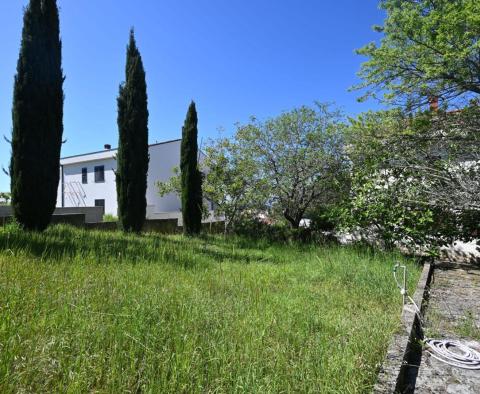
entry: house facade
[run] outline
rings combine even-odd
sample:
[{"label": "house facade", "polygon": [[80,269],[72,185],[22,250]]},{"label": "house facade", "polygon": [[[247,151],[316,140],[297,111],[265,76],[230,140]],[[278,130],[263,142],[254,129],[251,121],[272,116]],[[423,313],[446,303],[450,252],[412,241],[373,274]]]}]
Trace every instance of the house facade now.
[{"label": "house facade", "polygon": [[[60,177],[57,200],[57,206],[66,208],[100,206],[104,207],[105,214],[117,216],[118,210],[115,173],[117,168],[116,156],[118,149],[111,149],[107,144],[105,150],[86,154],[61,158]],[[155,183],[167,181],[173,174],[173,169],[180,166],[180,157],[181,139],[149,145],[149,151],[150,159],[147,180],[147,218],[156,219],[180,216],[181,204],[179,197],[173,194],[160,197]]]}]

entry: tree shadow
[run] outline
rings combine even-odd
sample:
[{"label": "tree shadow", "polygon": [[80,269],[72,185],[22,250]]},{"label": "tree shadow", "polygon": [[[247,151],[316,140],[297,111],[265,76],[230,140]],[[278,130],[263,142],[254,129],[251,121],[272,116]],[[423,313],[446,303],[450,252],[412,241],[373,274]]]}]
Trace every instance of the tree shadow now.
[{"label": "tree shadow", "polygon": [[196,261],[185,251],[176,254],[174,248],[165,248],[172,245],[171,240],[167,240],[160,237],[147,237],[135,235],[125,235],[120,232],[112,232],[81,230],[61,225],[63,226],[53,226],[43,233],[28,232],[18,229],[14,229],[10,231],[5,229],[0,232],[0,250],[9,250],[16,255],[24,254],[52,262],[59,262],[66,259],[93,259],[99,262],[111,263],[116,262],[122,263],[153,262],[171,262],[190,269],[196,266]]},{"label": "tree shadow", "polygon": [[442,260],[435,263],[435,268],[439,270],[446,271],[457,269],[461,269],[467,271],[480,271],[480,262],[477,260],[469,259],[468,261],[462,260],[464,261],[457,261],[449,259],[447,260]]},{"label": "tree shadow", "polygon": [[38,258],[43,261],[58,262],[74,259],[94,260],[98,262],[111,263],[136,263],[140,262],[159,263],[166,263],[187,268],[193,268],[206,260],[216,263],[231,261],[247,264],[254,262],[272,263],[272,256],[259,249],[254,241],[249,244],[234,238],[224,238],[219,236],[207,235],[197,238],[192,238],[149,233],[141,235],[125,234],[118,231],[110,232],[79,229],[65,225],[51,226],[43,233],[28,232],[17,228],[5,228],[0,231],[0,250],[9,250],[16,255],[22,254]]},{"label": "tree shadow", "polygon": [[471,245],[458,246],[456,241],[454,244],[442,249],[441,254],[441,258],[455,263],[469,265],[475,265],[480,267],[480,247],[477,243],[473,249]]}]

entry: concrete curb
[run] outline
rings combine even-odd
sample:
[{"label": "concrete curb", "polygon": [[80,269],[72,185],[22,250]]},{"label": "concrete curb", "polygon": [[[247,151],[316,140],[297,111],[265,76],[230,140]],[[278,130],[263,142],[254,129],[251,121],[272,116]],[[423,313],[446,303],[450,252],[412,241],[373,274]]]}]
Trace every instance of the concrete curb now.
[{"label": "concrete curb", "polygon": [[[412,306],[405,305],[402,312],[401,319],[401,326],[389,346],[386,357],[383,363],[379,373],[377,382],[372,392],[376,394],[397,393],[405,393],[412,392],[420,364],[422,347],[419,340],[423,338],[423,334],[420,322]],[[425,263],[413,299],[423,312],[428,294],[428,289],[432,276],[435,264]]]}]

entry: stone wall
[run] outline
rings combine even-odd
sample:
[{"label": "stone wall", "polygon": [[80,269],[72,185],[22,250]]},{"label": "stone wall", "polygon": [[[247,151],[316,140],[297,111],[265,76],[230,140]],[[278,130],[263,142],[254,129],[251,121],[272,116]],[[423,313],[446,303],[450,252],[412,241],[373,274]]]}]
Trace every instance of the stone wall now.
[{"label": "stone wall", "polygon": [[[165,234],[173,234],[181,232],[182,228],[177,225],[178,222],[177,219],[167,219],[163,220],[146,220],[143,229],[144,232],[153,232]],[[119,229],[118,222],[98,222],[96,223],[85,223],[84,227],[91,230],[110,231],[115,231]]]},{"label": "stone wall", "polygon": [[60,215],[53,215],[51,219],[51,225],[60,224],[67,224],[78,227],[83,227],[85,223],[86,214],[62,214]]},{"label": "stone wall", "polygon": [[4,218],[7,217],[12,216],[12,210],[11,206],[0,206],[0,218]]},{"label": "stone wall", "polygon": [[178,219],[167,219],[163,220],[160,219],[156,220],[146,220],[144,224],[143,231],[148,232],[154,232],[168,234],[173,234],[181,232],[182,228],[178,226]]},{"label": "stone wall", "polygon": [[95,223],[85,223],[84,227],[87,229],[91,230],[110,231],[116,231],[118,228],[118,223],[116,222],[99,222]]},{"label": "stone wall", "polygon": [[102,207],[78,207],[74,208],[56,208],[53,215],[77,214],[85,214],[85,222],[90,223],[99,222],[103,222],[104,208]]},{"label": "stone wall", "polygon": [[[84,222],[99,222],[103,221],[103,217],[104,207],[77,207],[75,208],[56,208],[53,214],[54,216],[58,215],[62,216],[67,215],[75,215],[79,214],[84,215],[85,219]],[[13,215],[11,206],[0,206],[0,218],[8,217]]]},{"label": "stone wall", "polygon": [[[69,224],[77,227],[81,227],[92,230],[109,231],[114,231],[118,230],[118,222],[103,222],[103,207],[84,207],[82,208],[57,208],[52,217],[51,224]],[[152,232],[164,234],[178,234],[183,232],[183,227],[179,223],[178,218],[171,218],[167,219],[162,219],[146,220],[143,229],[144,232]],[[216,234],[222,234],[224,231],[224,221],[206,222],[202,223],[202,229],[205,233]],[[0,206],[0,226],[12,220],[12,211],[10,206]]]},{"label": "stone wall", "polygon": [[[178,225],[178,219],[157,219],[155,220],[146,220],[143,229],[144,232],[149,232],[165,234],[181,234],[183,231],[183,227]],[[119,228],[117,222],[101,222],[97,223],[86,223],[84,227],[91,230],[110,231],[115,231]],[[224,222],[218,222],[214,223],[202,223],[202,229],[203,231],[210,234],[222,234],[224,231]]]},{"label": "stone wall", "polygon": [[[63,214],[61,215],[53,215],[51,219],[51,224],[68,224],[77,227],[83,227],[85,224],[85,214]],[[0,216],[0,226],[2,226],[9,223],[13,220],[13,216]]]}]

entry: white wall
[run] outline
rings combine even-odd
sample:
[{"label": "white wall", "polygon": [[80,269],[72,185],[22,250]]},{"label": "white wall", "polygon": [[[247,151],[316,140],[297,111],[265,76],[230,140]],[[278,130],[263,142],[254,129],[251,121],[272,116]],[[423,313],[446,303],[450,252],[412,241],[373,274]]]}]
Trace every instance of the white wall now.
[{"label": "white wall", "polygon": [[173,169],[180,166],[180,155],[181,141],[175,141],[167,144],[152,145],[149,150],[150,156],[149,170],[147,180],[147,206],[151,206],[149,213],[155,214],[169,212],[180,212],[181,208],[180,200],[177,195],[171,194],[160,198],[156,184],[158,181],[165,182],[173,175]]},{"label": "white wall", "polygon": [[[117,150],[111,150],[86,155],[62,159],[61,164],[63,165],[65,189],[65,207],[75,207],[76,202],[69,198],[68,185],[75,184],[78,189],[79,184],[84,192],[86,206],[94,206],[95,199],[105,199],[105,213],[117,216],[117,200],[116,195],[115,172],[117,167],[115,157]],[[147,217],[153,217],[157,214],[169,212],[180,212],[181,204],[178,196],[172,194],[162,197],[158,193],[156,185],[158,181],[167,181],[173,174],[172,170],[180,165],[180,152],[181,140],[152,145],[149,148],[150,160],[147,181]],[[94,183],[94,166],[104,165],[105,171],[105,183]],[[82,184],[82,170],[85,166],[88,171],[88,184]],[[61,189],[62,181],[60,181],[57,202],[57,206],[61,208],[62,200]]]},{"label": "white wall", "polygon": [[[71,186],[77,189],[81,187],[81,191],[84,192],[84,200],[85,206],[95,206],[95,199],[105,199],[105,213],[115,215],[117,215],[117,203],[116,190],[115,173],[117,166],[116,160],[112,158],[109,159],[97,160],[65,165],[63,165],[65,189],[65,195],[64,197],[65,207],[73,207],[77,206],[74,196],[71,195],[70,190]],[[104,173],[105,181],[102,183],[95,183],[94,171],[94,167],[104,165]],[[87,168],[87,184],[82,184],[82,168]],[[57,207],[62,205],[61,194],[57,199]],[[60,181],[60,189],[62,182]]]}]

